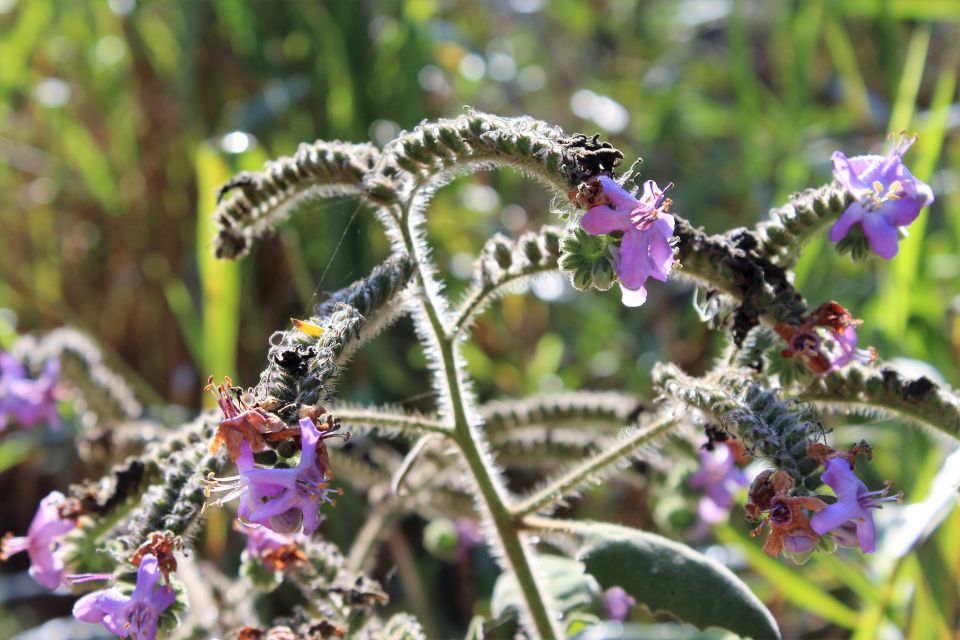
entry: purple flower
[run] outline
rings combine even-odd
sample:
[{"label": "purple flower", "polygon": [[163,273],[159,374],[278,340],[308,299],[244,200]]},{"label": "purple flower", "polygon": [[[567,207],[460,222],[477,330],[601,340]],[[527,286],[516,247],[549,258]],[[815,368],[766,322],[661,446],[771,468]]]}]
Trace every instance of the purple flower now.
[{"label": "purple flower", "polygon": [[160,574],[157,558],[151,554],[144,556],[138,569],[135,589],[129,597],[124,596],[116,587],[93,592],[82,597],[73,606],[73,617],[85,622],[100,623],[113,634],[122,637],[132,637],[138,640],[153,640],[156,636],[159,617],[177,599],[173,590],[169,585],[156,587]]},{"label": "purple flower", "polygon": [[607,619],[614,621],[623,622],[628,618],[631,608],[636,605],[636,600],[632,597],[621,587],[615,586],[605,591],[602,597],[602,603]]},{"label": "purple flower", "polygon": [[848,459],[842,456],[829,458],[825,464],[826,471],[820,476],[821,480],[832,488],[837,496],[837,501],[811,517],[811,527],[819,536],[833,531],[835,540],[844,546],[851,546],[851,524],[855,526],[857,542],[864,553],[873,553],[876,549],[876,530],[871,508],[880,508],[882,502],[902,500],[902,492],[888,497],[889,483],[883,490],[869,492],[865,484],[856,476]]},{"label": "purple flower", "polygon": [[705,448],[699,449],[700,469],[689,478],[690,486],[705,492],[698,505],[698,513],[701,520],[710,524],[725,521],[734,502],[734,493],[740,488],[749,485],[747,477],[737,465],[735,452],[725,443],[718,443],[711,452]]},{"label": "purple flower", "polygon": [[675,224],[673,216],[668,213],[669,200],[665,198],[665,190],[661,191],[653,180],[645,181],[642,197],[638,201],[610,177],[602,176],[598,179],[603,187],[604,196],[615,206],[601,205],[591,207],[581,220],[582,227],[591,235],[604,235],[616,232],[624,232],[619,248],[611,247],[615,269],[620,279],[623,303],[627,306],[641,306],[648,295],[644,284],[649,277],[666,282],[675,259],[671,242]]},{"label": "purple flower", "polygon": [[320,524],[319,508],[324,502],[336,504],[330,494],[340,494],[339,490],[329,488],[330,476],[318,459],[317,451],[323,437],[310,418],[304,418],[300,420],[302,450],[300,461],[296,468],[262,468],[255,466],[249,444],[245,440],[240,444],[241,454],[236,463],[241,475],[225,478],[215,478],[208,481],[207,493],[226,493],[216,503],[221,504],[239,496],[240,502],[238,513],[241,520],[252,524],[261,525],[279,533],[291,533],[302,527],[304,534],[311,535]]},{"label": "purple flower", "polygon": [[75,520],[61,517],[60,509],[66,499],[62,493],[54,491],[42,500],[25,537],[12,537],[9,533],[0,544],[0,560],[6,560],[14,554],[26,551],[30,558],[31,564],[30,573],[38,583],[48,589],[55,589],[63,579],[64,563],[57,553],[58,542],[60,537],[77,526]]},{"label": "purple flower", "polygon": [[56,387],[60,366],[57,360],[48,360],[39,378],[35,379],[31,378],[22,363],[6,351],[0,354],[0,431],[4,430],[10,420],[24,427],[32,427],[38,424],[47,423],[58,426],[59,420],[56,404],[57,400]]},{"label": "purple flower", "polygon": [[277,533],[265,527],[247,525],[238,522],[234,528],[248,536],[245,552],[248,559],[256,559],[273,572],[282,571],[290,566],[307,562],[308,559],[301,547],[307,540],[306,536],[299,534],[294,535],[282,533]]},{"label": "purple flower", "polygon": [[935,200],[932,191],[928,185],[914,177],[902,161],[902,156],[917,139],[916,135],[908,137],[902,133],[887,156],[870,155],[847,158],[840,150],[833,154],[834,176],[856,199],[830,229],[829,235],[831,242],[837,242],[846,237],[853,225],[859,223],[874,252],[886,259],[892,259],[898,252],[898,228],[908,226],[917,218],[921,210]]}]

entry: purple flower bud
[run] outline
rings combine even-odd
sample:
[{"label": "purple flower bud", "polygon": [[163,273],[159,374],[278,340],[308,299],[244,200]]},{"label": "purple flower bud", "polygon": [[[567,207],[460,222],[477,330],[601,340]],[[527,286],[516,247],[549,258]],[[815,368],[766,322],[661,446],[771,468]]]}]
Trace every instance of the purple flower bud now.
[{"label": "purple flower bud", "polygon": [[734,495],[740,488],[749,485],[747,477],[737,465],[735,452],[725,443],[718,443],[711,452],[705,448],[699,449],[700,469],[689,478],[690,486],[705,492],[698,505],[698,515],[702,521],[711,524],[725,521],[734,502]]},{"label": "purple flower bud", "polygon": [[591,235],[604,235],[616,232],[624,232],[619,248],[611,247],[615,269],[620,279],[623,303],[627,306],[640,306],[645,302],[647,295],[645,283],[649,277],[666,282],[675,260],[671,241],[675,225],[674,217],[668,213],[669,200],[665,198],[665,190],[661,190],[653,180],[646,181],[641,199],[637,200],[623,189],[615,180],[603,175],[599,179],[603,187],[604,196],[615,206],[601,205],[591,207],[581,220],[582,227]]},{"label": "purple flower bud", "polygon": [[236,463],[241,473],[237,476],[207,480],[207,493],[225,493],[215,503],[220,504],[239,497],[240,503],[238,514],[242,521],[266,527],[278,533],[292,533],[302,526],[303,534],[310,535],[317,529],[321,520],[319,509],[324,502],[335,504],[332,494],[340,494],[339,490],[330,488],[327,475],[318,460],[317,448],[322,436],[311,419],[300,419],[302,453],[298,466],[292,469],[272,468],[262,468],[255,466],[249,444],[245,441],[240,444],[241,454]]},{"label": "purple flower bud", "polygon": [[834,531],[834,539],[842,546],[851,546],[851,527],[855,527],[857,543],[864,553],[873,553],[876,549],[876,530],[871,509],[880,507],[882,502],[902,500],[902,492],[889,497],[889,483],[883,490],[870,492],[862,481],[856,476],[848,459],[842,456],[831,457],[825,464],[826,471],[820,476],[821,480],[832,488],[837,496],[837,501],[811,517],[811,528],[821,536]]},{"label": "purple flower bud", "polygon": [[636,600],[632,597],[621,587],[616,586],[606,590],[602,597],[602,603],[607,619],[620,622],[624,621],[629,617],[630,609],[636,605]]},{"label": "purple flower bud", "polygon": [[141,640],[153,640],[156,636],[160,615],[177,599],[173,590],[169,585],[156,587],[160,574],[157,558],[151,554],[144,556],[138,569],[135,589],[129,597],[124,596],[116,587],[93,592],[82,597],[75,604],[73,610],[74,617],[85,622],[100,623],[113,634],[122,637],[132,637]]},{"label": "purple flower bud", "polygon": [[840,150],[833,154],[834,176],[856,199],[830,229],[829,236],[832,243],[844,239],[855,224],[860,224],[872,250],[885,259],[892,259],[898,252],[898,229],[909,225],[918,217],[921,210],[935,200],[932,191],[928,185],[914,177],[902,161],[902,156],[917,139],[916,135],[909,137],[901,134],[887,156],[870,155],[847,158]]},{"label": "purple flower bud", "polygon": [[60,420],[57,411],[57,382],[61,364],[56,360],[48,360],[39,378],[31,378],[22,363],[8,353],[2,352],[0,356],[0,431],[4,430],[10,421],[27,428],[46,423],[59,426]]},{"label": "purple flower bud", "polygon": [[64,563],[57,553],[58,542],[61,537],[76,526],[75,520],[61,517],[60,507],[66,499],[62,493],[54,491],[42,500],[25,537],[12,537],[9,533],[0,543],[0,560],[6,560],[14,554],[26,551],[30,558],[31,564],[30,573],[38,583],[48,589],[55,589],[63,579]]}]

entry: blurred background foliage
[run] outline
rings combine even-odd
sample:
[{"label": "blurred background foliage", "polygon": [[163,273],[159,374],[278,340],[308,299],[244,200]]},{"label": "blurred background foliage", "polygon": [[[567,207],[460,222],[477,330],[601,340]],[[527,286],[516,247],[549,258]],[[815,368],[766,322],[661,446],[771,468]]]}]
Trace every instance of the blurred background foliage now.
[{"label": "blurred background foliage", "polygon": [[[756,222],[795,191],[831,180],[829,156],[837,148],[850,155],[878,150],[889,131],[918,130],[922,138],[907,157],[916,175],[932,184],[938,199],[914,226],[896,261],[853,263],[820,238],[804,252],[796,282],[811,304],[834,298],[865,321],[860,336],[884,357],[927,361],[948,383],[960,385],[960,237],[958,61],[960,57],[960,2],[953,0],[649,0],[577,0],[246,2],[241,0],[87,1],[0,0],[0,302],[4,344],[18,334],[74,324],[100,339],[111,363],[133,375],[142,397],[198,410],[206,375],[232,375],[241,385],[255,385],[269,335],[331,291],[362,275],[387,254],[387,244],[371,214],[349,200],[305,210],[238,265],[213,260],[211,222],[215,188],[229,176],[318,138],[384,142],[423,119],[458,114],[464,105],[504,115],[529,114],[573,131],[599,132],[633,158],[643,156],[642,176],[675,183],[675,209],[712,232]],[[927,500],[926,516],[903,508],[882,523],[917,529],[917,536],[874,557],[819,554],[802,570],[761,556],[736,512],[711,549],[745,572],[791,637],[953,637],[960,604],[960,521],[947,468],[935,479],[949,448],[935,437],[893,423],[867,429],[854,424],[837,430],[841,442],[868,436],[879,452],[868,485],[893,478],[911,503]],[[622,389],[644,395],[654,361],[668,359],[701,373],[722,345],[692,311],[692,290],[680,281],[653,288],[644,308],[624,309],[617,292],[577,294],[559,277],[532,284],[532,295],[510,295],[482,317],[466,353],[482,399],[565,389]],[[550,201],[539,186],[505,172],[460,178],[436,198],[428,231],[452,291],[464,287],[476,250],[496,231],[515,236],[550,220]],[[365,348],[340,384],[342,398],[430,409],[433,394],[409,321]],[[49,433],[15,455],[23,464],[0,475],[3,530],[25,528],[39,496],[85,474]],[[607,487],[590,493],[578,511],[675,534],[668,488]],[[418,569],[429,599],[455,581],[464,592],[488,593],[493,573],[487,561],[472,573],[429,560]],[[470,599],[459,598],[425,622],[446,637],[471,618]],[[346,499],[324,528],[328,536],[346,541],[365,512]],[[18,628],[67,610],[68,600],[55,606],[15,610]],[[423,522],[409,521],[402,529],[417,547]],[[929,540],[919,533],[952,512]]]}]

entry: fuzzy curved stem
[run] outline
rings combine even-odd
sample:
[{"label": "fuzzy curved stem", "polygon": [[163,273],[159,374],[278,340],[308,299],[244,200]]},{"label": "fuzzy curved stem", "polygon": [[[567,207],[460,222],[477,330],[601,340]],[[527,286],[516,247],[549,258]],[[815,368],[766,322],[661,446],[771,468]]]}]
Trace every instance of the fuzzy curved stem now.
[{"label": "fuzzy curved stem", "polygon": [[450,428],[440,421],[419,415],[384,412],[376,408],[340,406],[333,405],[328,408],[329,413],[338,417],[347,426],[354,424],[371,429],[379,429],[409,433],[434,433],[446,435],[450,435]]},{"label": "fuzzy curved stem", "polygon": [[480,435],[472,429],[469,421],[467,405],[469,397],[459,368],[454,340],[445,335],[444,321],[436,300],[440,295],[430,284],[430,274],[424,272],[426,256],[421,255],[423,246],[415,240],[413,227],[419,222],[408,218],[410,209],[405,207],[401,230],[406,251],[417,258],[418,276],[425,295],[420,298],[420,304],[427,326],[423,328],[430,332],[433,345],[437,350],[436,356],[442,372],[438,382],[442,385],[453,423],[452,438],[459,447],[477,487],[479,496],[489,514],[499,542],[505,554],[508,567],[516,577],[531,621],[539,638],[547,639],[564,637],[548,609],[547,604],[534,575],[525,542],[515,528],[513,519],[507,506],[509,497],[483,452]]},{"label": "fuzzy curved stem", "polygon": [[677,424],[678,420],[675,416],[665,416],[642,428],[638,428],[614,446],[591,458],[573,467],[512,507],[509,512],[517,522],[529,515],[539,511],[548,505],[558,500],[604,469],[622,460],[636,450],[664,433]]},{"label": "fuzzy curved stem", "polygon": [[814,380],[807,388],[797,393],[797,398],[828,409],[858,410],[869,412],[891,413],[946,434],[955,439],[960,439],[960,397],[953,389],[933,382],[924,376],[908,379],[893,367],[872,368],[861,366],[850,366],[842,370]]},{"label": "fuzzy curved stem", "polygon": [[500,291],[505,287],[529,277],[556,270],[556,264],[549,264],[545,265],[529,265],[527,270],[509,274],[502,280],[472,290],[452,314],[446,332],[446,336],[453,337],[462,333],[470,323],[471,319],[484,308],[485,304]]}]

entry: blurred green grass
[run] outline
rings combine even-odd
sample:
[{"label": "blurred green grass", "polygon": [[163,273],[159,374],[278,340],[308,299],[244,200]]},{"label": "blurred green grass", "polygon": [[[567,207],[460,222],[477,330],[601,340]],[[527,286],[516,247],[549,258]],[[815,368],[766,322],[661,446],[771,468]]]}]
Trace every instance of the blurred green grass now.
[{"label": "blurred green grass", "polygon": [[[675,208],[712,232],[752,223],[794,191],[830,180],[829,155],[836,148],[853,155],[878,149],[888,131],[918,130],[922,139],[907,157],[917,176],[930,181],[939,199],[914,226],[896,262],[853,264],[821,239],[807,247],[797,271],[797,285],[812,303],[835,298],[865,321],[861,336],[885,357],[928,361],[951,384],[960,384],[960,323],[949,305],[960,305],[960,199],[957,194],[960,114],[956,86],[960,48],[960,2],[949,0],[811,0],[797,4],[715,0],[450,2],[415,0],[374,3],[245,3],[238,0],[80,3],[0,0],[0,287],[0,303],[22,333],[71,323],[89,331],[165,398],[194,409],[207,375],[232,375],[241,385],[255,384],[270,333],[306,311],[319,295],[359,277],[388,252],[373,216],[347,201],[308,208],[240,265],[213,261],[209,219],[215,186],[232,172],[256,168],[264,158],[293,152],[298,142],[322,138],[383,141],[425,118],[457,114],[464,104],[507,115],[527,113],[574,131],[600,132],[633,157],[643,156],[643,176],[675,182]],[[719,346],[690,309],[691,292],[679,283],[657,288],[641,310],[624,310],[616,292],[578,296],[546,284],[533,296],[509,296],[482,318],[467,356],[482,399],[570,387],[647,390],[651,364],[665,358],[699,372]],[[806,589],[757,560],[758,589],[776,604],[787,594],[792,611],[777,611],[796,636],[827,637],[845,625],[870,638],[892,623],[911,638],[938,637],[957,616],[960,567],[960,518],[955,510],[933,537],[897,563],[852,557],[810,565],[818,586]],[[516,235],[551,219],[542,190],[507,173],[458,179],[438,196],[428,230],[452,290],[464,286],[464,258],[495,231]],[[362,351],[340,386],[349,400],[393,401],[429,409],[430,387],[408,322]],[[892,454],[913,446],[909,455],[880,457],[883,474],[909,490],[908,501],[921,500],[944,457],[944,445],[922,434],[902,435],[903,425],[888,425],[878,437]]]}]

